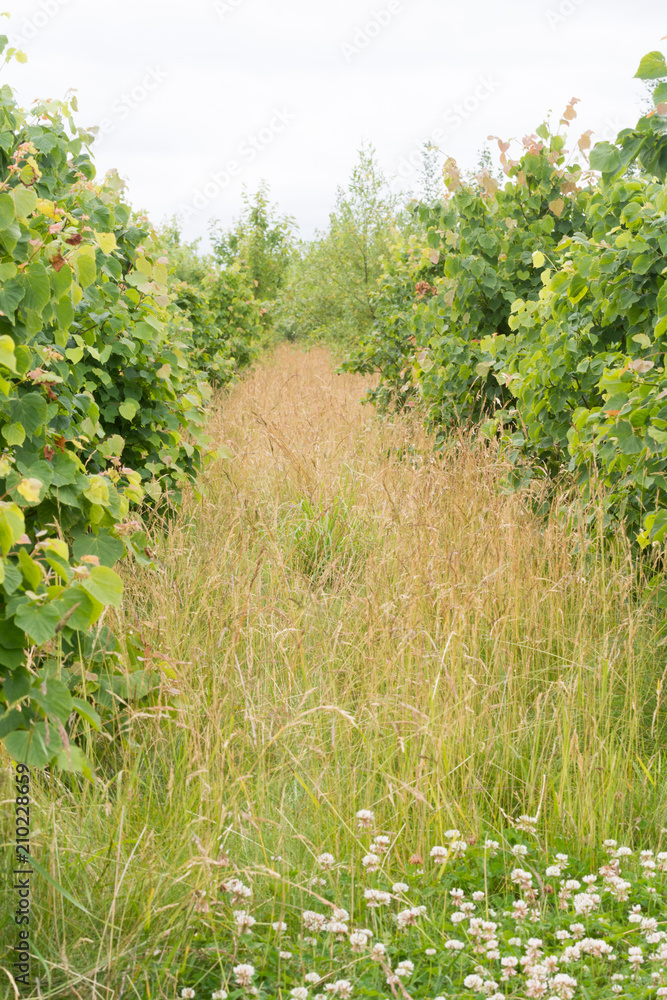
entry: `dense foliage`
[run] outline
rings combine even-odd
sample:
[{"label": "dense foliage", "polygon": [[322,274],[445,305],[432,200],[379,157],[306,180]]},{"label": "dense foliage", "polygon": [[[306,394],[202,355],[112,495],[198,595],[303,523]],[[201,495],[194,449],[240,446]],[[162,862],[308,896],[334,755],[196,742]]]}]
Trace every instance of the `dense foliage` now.
[{"label": "dense foliage", "polygon": [[[195,477],[207,453],[202,428],[211,391],[206,375],[221,383],[251,357],[250,342],[259,329],[259,314],[247,278],[235,269],[228,272],[181,252],[172,263],[145,219],[133,216],[117,174],[97,184],[90,152],[91,136],[75,127],[71,104],[49,101],[22,112],[8,86],[0,94],[0,737],[13,757],[38,766],[56,760],[61,767],[89,772],[89,765],[73,741],[81,725],[102,726],[100,714],[129,699],[145,697],[160,686],[160,676],[145,669],[131,636],[118,640],[100,625],[105,607],[119,605],[123,586],[113,566],[126,554],[142,565],[149,563],[141,517],[142,506],[178,502],[183,485]],[[170,269],[180,281],[170,290]]]},{"label": "dense foliage", "polygon": [[[466,182],[451,158],[445,165],[446,198],[434,206],[416,205],[413,209],[425,228],[426,239],[399,240],[383,273],[376,305],[378,322],[345,366],[353,370],[380,372],[380,385],[371,395],[381,405],[422,403],[430,424],[441,429],[441,439],[452,422],[481,423],[484,433],[501,436],[516,457],[528,455],[543,472],[575,471],[586,492],[592,475],[599,472],[608,490],[607,521],[623,520],[646,546],[667,534],[667,518],[661,498],[667,484],[667,409],[662,402],[667,391],[663,354],[667,329],[667,296],[664,289],[667,144],[667,67],[660,52],[644,58],[637,77],[666,80],[654,89],[655,109],[617,137],[617,144],[600,143],[591,150],[587,169],[567,154],[565,135],[577,113],[572,99],[554,135],[545,123],[524,140],[519,159],[508,158],[509,143],[498,140],[506,183],[502,186],[485,171]],[[580,158],[586,160],[591,138],[588,131],[577,142]]]},{"label": "dense foliage", "polygon": [[256,289],[248,267],[239,259],[232,259],[224,267],[213,258],[199,253],[196,244],[183,244],[177,225],[172,224],[160,232],[160,240],[168,256],[175,304],[183,314],[182,332],[189,345],[188,357],[192,366],[205,372],[211,382],[219,386],[228,383],[239,370],[251,363],[261,342],[265,327],[263,316],[265,311],[255,294]]},{"label": "dense foliage", "polygon": [[367,335],[376,321],[375,293],[382,270],[382,262],[394,229],[396,205],[377,162],[373,148],[363,145],[346,190],[339,189],[327,231],[316,233],[312,240],[302,242],[292,260],[276,308],[276,325],[289,340],[320,339],[345,343]]}]

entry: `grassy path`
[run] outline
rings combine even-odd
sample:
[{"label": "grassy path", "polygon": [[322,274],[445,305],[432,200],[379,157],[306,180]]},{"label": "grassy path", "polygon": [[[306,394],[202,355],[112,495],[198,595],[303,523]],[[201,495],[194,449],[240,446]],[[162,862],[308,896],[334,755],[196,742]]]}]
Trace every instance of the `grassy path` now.
[{"label": "grassy path", "polygon": [[455,440],[443,458],[434,459],[431,442],[410,415],[383,421],[359,402],[367,383],[358,376],[336,374],[327,352],[282,348],[223,399],[212,423],[215,439],[233,455],[206,471],[203,498],[189,497],[183,513],[153,540],[161,565],[159,573],[127,574],[124,608],[111,628],[138,634],[147,646],[147,663],[165,678],[159,704],[135,708],[126,719],[124,739],[94,745],[101,781],[76,791],[54,778],[40,794],[41,856],[50,858],[51,874],[94,914],[87,918],[45,887],[40,930],[52,967],[84,969],[91,983],[115,984],[113,969],[178,940],[194,891],[210,887],[227,855],[240,865],[287,856],[297,865],[317,850],[343,855],[355,837],[351,821],[357,808],[373,808],[381,826],[402,834],[406,853],[423,853],[454,825],[471,839],[502,829],[505,815],[541,812],[549,844],[577,839],[581,849],[621,830],[627,837],[664,822],[661,784],[651,735],[658,664],[651,620],[632,605],[633,571],[621,547],[608,564],[578,534],[531,514],[531,496],[507,489],[506,470],[490,448]]}]

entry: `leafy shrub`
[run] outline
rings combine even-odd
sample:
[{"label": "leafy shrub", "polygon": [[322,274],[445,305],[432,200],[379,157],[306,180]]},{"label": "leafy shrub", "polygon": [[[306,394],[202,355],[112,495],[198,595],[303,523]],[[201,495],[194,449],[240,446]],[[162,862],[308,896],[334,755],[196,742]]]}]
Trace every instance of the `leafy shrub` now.
[{"label": "leafy shrub", "polygon": [[[499,434],[514,457],[530,456],[552,475],[566,468],[576,473],[586,495],[591,476],[599,470],[608,489],[607,523],[624,522],[643,545],[661,541],[667,533],[667,514],[663,510],[667,408],[661,404],[667,388],[663,358],[667,328],[667,297],[664,290],[666,240],[662,230],[667,204],[663,181],[667,167],[667,65],[659,52],[642,59],[638,77],[665,80],[654,89],[655,108],[632,130],[621,131],[616,144],[600,143],[590,151],[590,167],[601,170],[602,180],[567,159],[564,133],[552,134],[546,124],[525,139],[519,160],[507,159],[509,144],[498,140],[507,181],[502,188],[486,172],[465,183],[452,159],[446,162],[445,179],[450,194],[442,206],[414,207],[427,230],[426,245],[399,245],[382,277],[377,303],[379,324],[344,364],[349,370],[380,371],[380,384],[372,396],[380,404],[413,405],[418,399],[443,440],[452,422],[480,424],[485,435]],[[573,99],[559,124],[566,131],[576,115]],[[582,134],[577,148],[584,157],[590,145],[590,133]]]},{"label": "leafy shrub", "polygon": [[229,382],[239,370],[251,363],[264,333],[263,315],[265,311],[255,296],[255,288],[248,269],[237,260],[224,268],[211,257],[198,254],[196,245],[183,244],[176,226],[172,225],[161,232],[160,239],[168,255],[176,305],[183,314],[182,334],[189,344],[189,359],[194,368],[203,370],[210,380],[220,386]]},{"label": "leafy shrub", "polygon": [[[76,770],[88,770],[82,753],[69,742],[78,717],[97,728],[101,722],[89,698],[102,702],[111,681],[87,682],[81,662],[95,651],[86,633],[108,607],[121,602],[122,583],[112,567],[127,552],[144,564],[142,525],[131,509],[147,499],[156,502],[167,493],[175,498],[202,465],[204,408],[212,390],[191,366],[167,282],[167,264],[146,223],[133,218],[117,176],[97,185],[89,150],[90,137],[75,128],[69,105],[48,100],[23,113],[7,86],[0,89],[0,641],[0,737],[13,757],[39,766],[53,760]],[[102,630],[97,647],[118,656],[118,645]]]}]

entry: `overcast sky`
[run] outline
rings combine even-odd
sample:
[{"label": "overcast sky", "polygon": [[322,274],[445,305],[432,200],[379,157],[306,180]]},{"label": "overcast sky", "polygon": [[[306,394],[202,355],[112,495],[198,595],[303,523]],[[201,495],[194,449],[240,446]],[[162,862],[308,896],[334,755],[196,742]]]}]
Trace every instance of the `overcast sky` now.
[{"label": "overcast sky", "polygon": [[240,212],[243,184],[253,191],[263,178],[283,211],[295,217],[304,236],[326,225],[337,187],[346,183],[362,139],[374,143],[383,169],[405,190],[418,187],[420,177],[409,161],[430,136],[465,168],[474,167],[490,133],[507,139],[532,132],[551,108],[558,118],[572,96],[580,98],[574,134],[593,127],[598,138],[612,139],[620,128],[635,123],[645,88],[633,78],[642,54],[666,46],[667,8],[656,0],[397,0],[3,0],[11,18],[3,29],[28,55],[27,65],[10,64],[2,73],[27,106],[37,97],[62,98],[69,88],[76,88],[81,126],[101,126],[95,157],[99,174],[114,166],[129,183],[129,199],[157,223],[180,212],[186,237],[206,236],[211,218],[229,224]]}]

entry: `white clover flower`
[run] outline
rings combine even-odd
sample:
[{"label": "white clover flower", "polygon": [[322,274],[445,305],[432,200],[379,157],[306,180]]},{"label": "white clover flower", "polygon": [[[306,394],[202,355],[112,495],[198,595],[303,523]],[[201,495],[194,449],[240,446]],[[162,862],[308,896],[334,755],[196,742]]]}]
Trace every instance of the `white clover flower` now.
[{"label": "white clover flower", "polygon": [[392,891],[395,893],[405,893],[409,890],[409,886],[405,883],[401,882],[398,882],[392,885]]},{"label": "white clover flower", "polygon": [[320,977],[318,973],[313,971],[306,974],[304,978],[306,982],[311,983],[315,983],[319,981]]},{"label": "white clover flower", "polygon": [[344,937],[348,932],[348,927],[346,923],[338,920],[333,920],[326,923],[324,929],[329,933],[337,935],[340,938]]},{"label": "white clover flower", "polygon": [[510,946],[517,947],[521,947],[522,942],[520,937],[513,937],[508,939],[508,943]]},{"label": "white clover flower", "polygon": [[221,884],[221,888],[232,896],[232,903],[243,898],[246,899],[252,897],[252,889],[236,878],[232,878]]},{"label": "white clover flower", "polygon": [[327,917],[314,911],[306,910],[303,914],[303,923],[306,930],[316,933],[324,929],[324,928],[327,923]]},{"label": "white clover flower", "polygon": [[453,913],[451,917],[452,923],[456,925],[462,922],[466,919],[466,915],[465,911],[460,910]]},{"label": "white clover flower", "polygon": [[349,942],[353,951],[358,952],[362,951],[367,946],[368,942],[366,934],[356,931],[350,935]]},{"label": "white clover flower", "polygon": [[525,890],[531,888],[533,879],[533,874],[520,868],[516,868],[511,871],[511,880],[521,888]]},{"label": "white clover flower", "polygon": [[453,888],[449,890],[449,894],[451,897],[455,905],[459,906],[463,900],[465,896],[465,894],[463,890],[459,888]]},{"label": "white clover flower", "polygon": [[291,952],[287,951],[279,951],[279,955],[280,959],[284,960],[288,960],[292,958],[293,957]]},{"label": "white clover flower", "polygon": [[553,977],[551,984],[551,988],[561,1000],[571,1000],[575,993],[577,985],[577,981],[572,977],[564,973],[559,973]]},{"label": "white clover flower", "polygon": [[239,986],[244,987],[250,986],[252,978],[255,974],[255,968],[249,964],[239,964],[233,968],[233,973],[236,977],[237,982]]},{"label": "white clover flower", "polygon": [[636,967],[644,962],[643,954],[641,947],[636,946],[634,947],[629,947],[628,952],[628,962]]},{"label": "white clover flower", "polygon": [[221,989],[212,993],[211,1000],[227,1000],[228,995],[227,990]]},{"label": "white clover flower", "polygon": [[449,939],[444,942],[444,947],[446,950],[457,951],[461,951],[465,947],[465,943],[463,941],[456,939]]},{"label": "white clover flower", "polygon": [[576,895],[573,900],[574,911],[578,915],[588,915],[596,910],[602,899],[597,893],[588,893],[580,893]]},{"label": "white clover flower", "polygon": [[513,916],[515,920],[523,920],[528,916],[529,908],[527,903],[523,900],[517,900],[512,903],[513,911]]},{"label": "white clover flower", "polygon": [[525,857],[528,853],[528,848],[524,845],[520,844],[512,845],[511,852],[515,857]]},{"label": "white clover flower", "polygon": [[478,890],[472,893],[472,899],[477,902],[483,901],[486,897],[483,891]]},{"label": "white clover flower", "polygon": [[[341,1000],[348,1000],[352,995],[353,990],[352,983],[348,980],[339,980],[334,983],[327,985],[332,987],[331,991],[341,998]],[[326,985],[324,989],[328,989]]]},{"label": "white clover flower", "polygon": [[451,829],[446,831],[444,835],[446,839],[451,840],[455,840],[461,837],[461,832],[455,829]]},{"label": "white clover flower", "polygon": [[569,930],[565,929],[561,929],[556,931],[555,936],[558,941],[562,941],[570,939],[572,935]]},{"label": "white clover flower", "polygon": [[545,876],[551,878],[560,878],[562,873],[562,869],[558,866],[548,866],[545,872]]},{"label": "white clover flower", "polygon": [[350,914],[346,910],[342,908],[334,907],[333,912],[333,916],[335,920],[346,922],[350,919]]},{"label": "white clover flower", "polygon": [[437,954],[437,953],[436,949],[432,948],[428,948],[426,949],[425,950],[425,954],[430,957],[431,957]]},{"label": "white clover flower", "polygon": [[564,889],[568,891],[573,891],[577,890],[581,888],[581,884],[578,880],[574,879],[570,879],[562,883]]},{"label": "white clover flower", "polygon": [[583,924],[576,922],[569,925],[570,930],[575,938],[581,938],[585,933],[585,928]]},{"label": "white clover flower", "polygon": [[335,863],[335,857],[330,853],[326,852],[319,855],[316,859],[316,861],[319,865],[327,870],[332,868]]},{"label": "white clover flower", "polygon": [[483,989],[484,981],[480,975],[475,974],[466,976],[464,980],[464,986],[468,989],[479,992]]},{"label": "white clover flower", "polygon": [[386,954],[386,947],[383,943],[377,942],[379,943],[374,944],[371,950],[370,956],[372,960],[379,961],[383,959]]},{"label": "white clover flower", "polygon": [[453,840],[450,845],[450,849],[452,853],[455,858],[460,858],[464,856],[466,851],[468,847],[468,842],[461,840]]},{"label": "white clover flower", "polygon": [[362,864],[368,873],[374,873],[380,868],[381,860],[377,854],[369,853],[362,858]]},{"label": "white clover flower", "polygon": [[486,839],[484,843],[484,850],[490,852],[491,856],[495,856],[498,852],[500,845],[497,841],[490,839]]},{"label": "white clover flower", "polygon": [[364,889],[364,897],[369,908],[377,908],[381,905],[389,905],[392,897],[390,893],[375,889]]},{"label": "white clover flower", "polygon": [[294,998],[294,1000],[308,1000],[308,989],[304,987],[296,987],[290,991],[290,996]]},{"label": "white clover flower", "polygon": [[405,960],[398,963],[394,971],[397,976],[405,978],[409,978],[414,971],[414,963],[409,960]]},{"label": "white clover flower", "polygon": [[277,921],[272,923],[272,929],[277,932],[285,932],[287,929],[287,924],[282,921]]},{"label": "white clover flower", "polygon": [[256,919],[246,911],[234,911],[233,916],[237,926],[237,930],[240,934],[247,933],[252,933],[251,928],[256,923]]},{"label": "white clover flower", "polygon": [[407,926],[414,925],[418,917],[423,916],[426,912],[426,906],[419,906],[404,910],[398,913],[395,918],[398,924],[399,928],[403,929]]},{"label": "white clover flower", "polygon": [[514,821],[513,825],[515,829],[529,833],[534,835],[538,820],[537,816],[532,817],[524,814]]},{"label": "white clover flower", "polygon": [[310,946],[315,947],[319,944],[317,938],[310,936],[303,936],[303,943]]},{"label": "white clover flower", "polygon": [[359,828],[364,829],[370,828],[374,821],[374,812],[367,809],[361,809],[356,814]]},{"label": "white clover flower", "polygon": [[432,848],[430,852],[430,856],[436,864],[443,863],[447,859],[448,853],[448,849],[442,846],[437,845]]},{"label": "white clover flower", "polygon": [[616,858],[627,857],[632,856],[632,851],[629,847],[621,846],[616,850],[615,855]]},{"label": "white clover flower", "polygon": [[389,837],[385,835],[379,835],[374,838],[373,845],[377,853],[384,854],[389,848],[391,842]]},{"label": "white clover flower", "polygon": [[182,1000],[193,1000],[195,997],[195,993],[194,989],[190,988],[185,988],[181,990],[181,996]]}]

